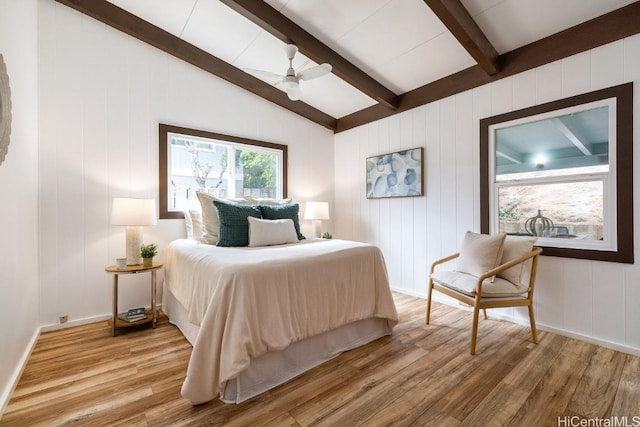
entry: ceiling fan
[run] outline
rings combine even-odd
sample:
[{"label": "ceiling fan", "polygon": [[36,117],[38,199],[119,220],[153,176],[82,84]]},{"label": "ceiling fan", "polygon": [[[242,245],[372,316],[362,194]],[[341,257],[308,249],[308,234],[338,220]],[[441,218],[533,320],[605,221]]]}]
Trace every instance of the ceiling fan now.
[{"label": "ceiling fan", "polygon": [[267,78],[276,78],[279,80],[273,85],[282,85],[289,98],[294,101],[301,100],[302,94],[299,84],[300,80],[311,80],[325,75],[331,72],[332,68],[331,64],[325,63],[297,72],[293,67],[292,62],[298,50],[297,46],[292,44],[288,44],[283,47],[289,61],[289,66],[285,75],[281,75],[261,70],[247,70],[254,74],[263,76]]}]

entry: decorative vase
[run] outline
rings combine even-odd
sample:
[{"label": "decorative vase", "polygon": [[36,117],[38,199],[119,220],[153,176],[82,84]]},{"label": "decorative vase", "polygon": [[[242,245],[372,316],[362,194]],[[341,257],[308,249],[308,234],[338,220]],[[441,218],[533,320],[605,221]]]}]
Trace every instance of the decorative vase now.
[{"label": "decorative vase", "polygon": [[153,263],[153,258],[143,258],[143,267],[151,267]]},{"label": "decorative vase", "polygon": [[541,210],[538,210],[537,216],[532,217],[528,219],[525,223],[525,228],[527,232],[531,235],[540,237],[547,236],[549,231],[554,225],[553,221],[548,218],[543,216]]}]

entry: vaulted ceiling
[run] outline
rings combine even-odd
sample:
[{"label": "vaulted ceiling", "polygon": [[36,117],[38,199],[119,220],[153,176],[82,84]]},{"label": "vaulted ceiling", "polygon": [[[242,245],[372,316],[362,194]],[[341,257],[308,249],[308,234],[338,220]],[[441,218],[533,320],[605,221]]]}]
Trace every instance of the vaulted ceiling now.
[{"label": "vaulted ceiling", "polygon": [[[336,132],[342,131],[428,103],[640,32],[640,1],[620,0],[264,0],[56,0],[75,9]],[[322,63],[331,63],[332,73],[319,78],[300,82],[302,100],[290,101],[277,79],[266,77],[260,71],[284,75],[289,64],[283,48],[286,43],[294,43],[300,49],[292,63],[297,72]]]}]

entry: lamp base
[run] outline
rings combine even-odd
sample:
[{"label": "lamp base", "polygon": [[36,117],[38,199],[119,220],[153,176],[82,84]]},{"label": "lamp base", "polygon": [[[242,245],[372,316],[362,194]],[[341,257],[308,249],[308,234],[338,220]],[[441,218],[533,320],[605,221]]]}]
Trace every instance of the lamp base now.
[{"label": "lamp base", "polygon": [[322,234],[321,227],[321,220],[312,220],[312,231],[313,237],[317,238],[321,237],[321,232]]},{"label": "lamp base", "polygon": [[139,265],[141,262],[140,252],[140,248],[142,244],[142,226],[126,226],[126,251],[127,265]]}]

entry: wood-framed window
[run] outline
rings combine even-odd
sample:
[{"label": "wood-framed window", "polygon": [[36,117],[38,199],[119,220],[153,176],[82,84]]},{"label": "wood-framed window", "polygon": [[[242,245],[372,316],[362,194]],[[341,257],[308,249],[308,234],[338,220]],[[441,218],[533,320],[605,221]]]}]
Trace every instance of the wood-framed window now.
[{"label": "wood-framed window", "polygon": [[633,232],[633,82],[480,120],[480,167],[481,231],[486,233],[505,232],[518,235],[536,235],[545,255],[629,263],[634,263]]},{"label": "wood-framed window", "polygon": [[198,205],[196,191],[208,192],[221,197],[232,198],[251,196],[258,198],[284,198],[287,194],[287,146],[280,144],[160,123],[159,128],[159,219],[184,218],[183,211]]}]

